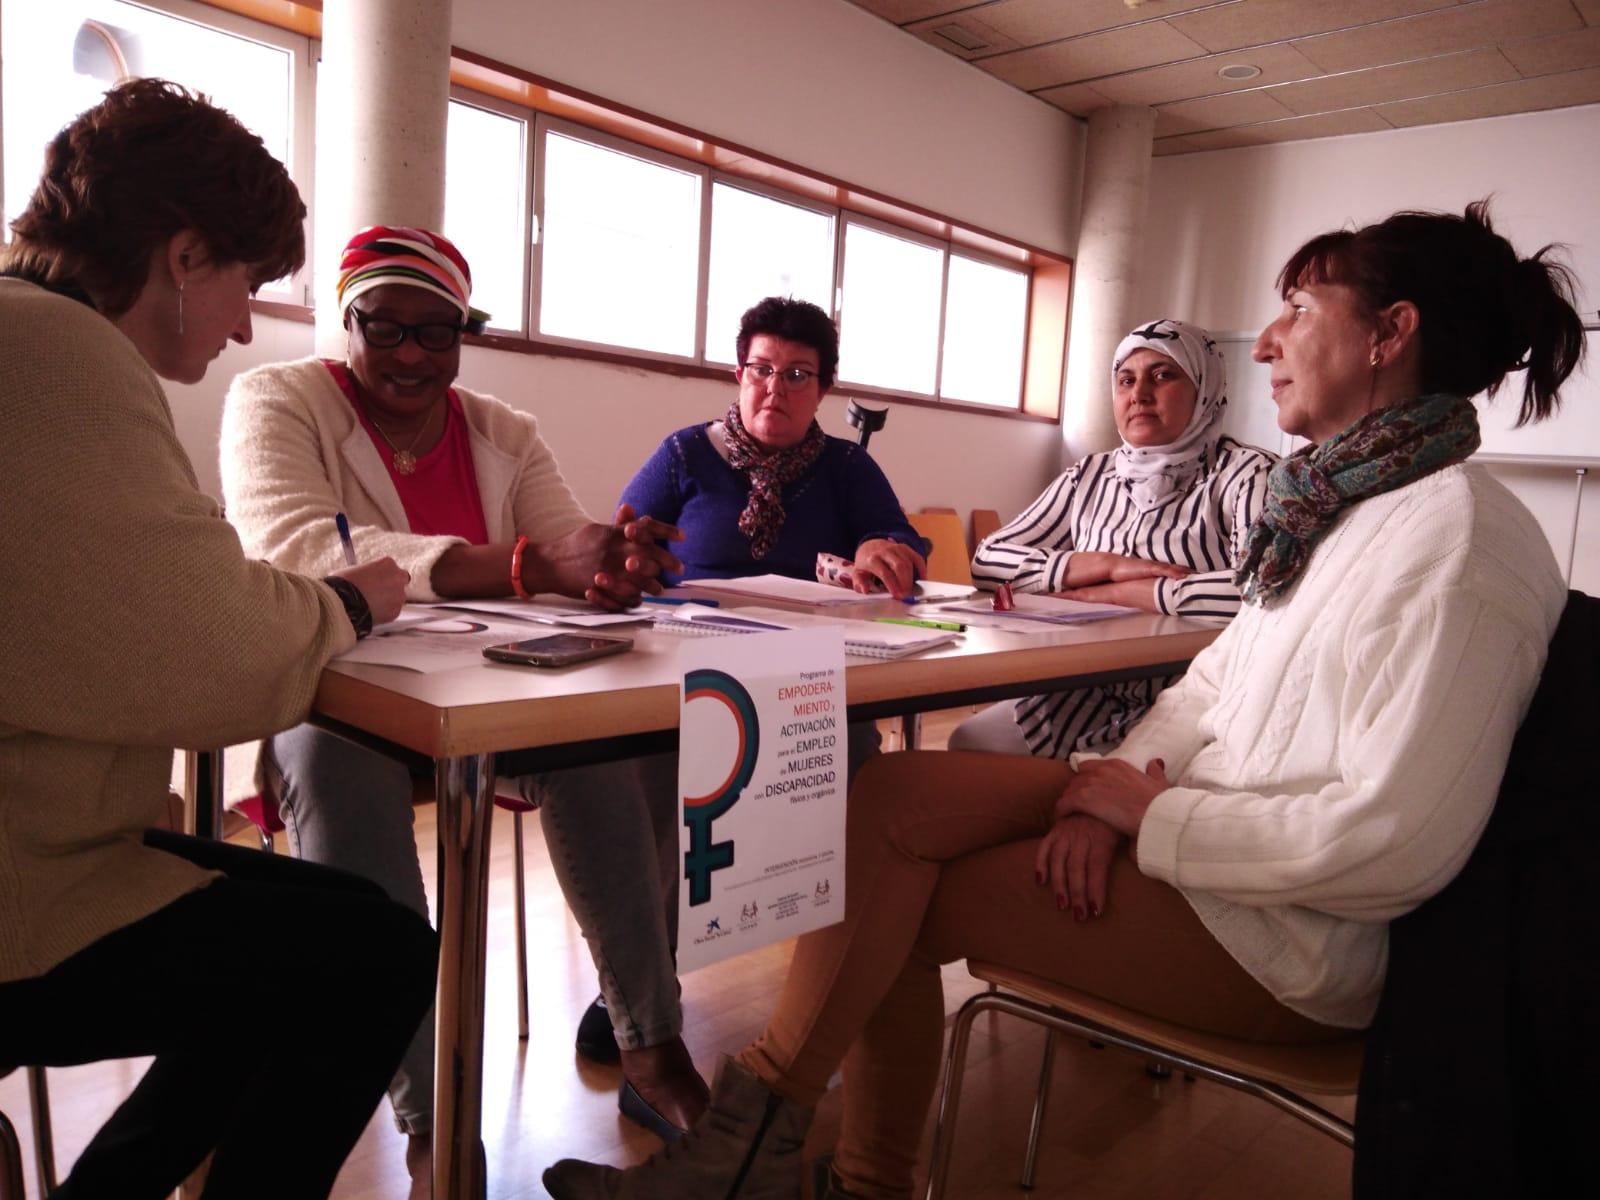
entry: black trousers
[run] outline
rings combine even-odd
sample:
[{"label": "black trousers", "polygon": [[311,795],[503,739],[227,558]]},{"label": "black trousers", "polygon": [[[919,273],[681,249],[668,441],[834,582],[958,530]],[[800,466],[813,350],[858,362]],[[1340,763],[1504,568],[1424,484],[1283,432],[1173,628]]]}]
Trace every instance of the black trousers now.
[{"label": "black trousers", "polygon": [[[329,1195],[341,1164],[365,1128],[434,992],[437,939],[423,918],[388,900],[376,886],[341,871],[222,844],[151,831],[146,843],[226,874],[223,878],[100,940],[39,977],[0,984],[0,1063],[60,1066],[152,1054],[155,1060],[136,1088],[95,1136],[55,1195],[56,1200],[156,1199],[168,1194],[213,1151],[205,1200],[314,1200]],[[257,1036],[264,1021],[275,1032]]]}]

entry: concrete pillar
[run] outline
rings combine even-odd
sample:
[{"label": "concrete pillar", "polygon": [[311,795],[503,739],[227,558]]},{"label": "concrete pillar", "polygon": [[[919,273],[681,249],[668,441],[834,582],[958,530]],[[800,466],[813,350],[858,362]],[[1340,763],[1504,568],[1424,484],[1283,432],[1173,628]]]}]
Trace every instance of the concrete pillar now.
[{"label": "concrete pillar", "polygon": [[323,6],[323,39],[317,91],[315,208],[312,259],[318,353],[343,358],[345,342],[334,298],[339,252],[355,229],[374,224],[416,225],[437,230],[443,226],[449,81],[451,0],[326,0]]},{"label": "concrete pillar", "polygon": [[1075,270],[1067,378],[1062,419],[1063,465],[1069,465],[1088,453],[1114,448],[1119,442],[1110,405],[1110,359],[1119,340],[1144,314],[1134,312],[1153,140],[1155,110],[1144,106],[1118,106],[1095,110],[1089,118],[1084,174],[1082,214]]}]

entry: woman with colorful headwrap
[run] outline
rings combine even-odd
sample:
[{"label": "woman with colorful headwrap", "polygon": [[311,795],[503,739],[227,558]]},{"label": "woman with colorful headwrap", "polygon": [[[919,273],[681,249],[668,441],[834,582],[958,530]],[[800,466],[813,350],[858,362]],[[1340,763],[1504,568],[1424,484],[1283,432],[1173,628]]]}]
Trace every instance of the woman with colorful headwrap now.
[{"label": "woman with colorful headwrap", "polygon": [[[1126,335],[1113,355],[1113,413],[1123,444],[1113,451],[1088,455],[1057,479],[1030,507],[979,545],[973,561],[974,581],[990,589],[1007,583],[1017,592],[1049,593],[1218,622],[1228,621],[1241,605],[1232,572],[1244,557],[1246,533],[1262,509],[1274,456],[1221,434],[1220,421],[1227,402],[1225,362],[1206,330],[1170,318],[1147,323]],[[949,748],[1062,757],[1079,750],[1106,750],[1120,742],[1172,678],[1127,681],[998,704],[963,723],[951,736]]]},{"label": "woman with colorful headwrap", "polygon": [[1473,395],[1495,392],[1510,371],[1524,369],[1523,418],[1549,417],[1585,348],[1569,275],[1541,251],[1521,259],[1476,203],[1464,215],[1401,213],[1375,225],[1316,236],[1291,257],[1279,277],[1282,311],[1256,340],[1255,359],[1269,364],[1279,427],[1312,443],[1276,466],[1238,578],[1249,603],[1110,756],[1059,760],[956,753],[897,753],[868,764],[850,797],[845,921],[798,939],[789,974],[763,1036],[719,1069],[711,1112],[677,1152],[626,1172],[568,1159],[544,1175],[553,1200],[744,1198],[799,1195],[802,1147],[813,1108],[843,1064],[844,1113],[836,1153],[816,1200],[909,1200],[944,1033],[939,964],[970,957],[1008,966],[1194,1030],[1260,1042],[1310,1042],[1372,1021],[1388,969],[1389,924],[1440,892],[1463,868],[1483,832],[1567,597],[1550,545],[1530,513],[1470,457],[1480,441]]},{"label": "woman with colorful headwrap", "polygon": [[[471,307],[468,264],[448,238],[422,229],[375,227],[356,233],[344,252],[337,291],[349,342],[346,362],[313,358],[258,368],[236,379],[227,396],[221,439],[222,478],[228,513],[248,551],[296,573],[321,574],[343,560],[333,514],[345,512],[359,557],[390,556],[410,572],[409,600],[554,592],[614,606],[630,604],[680,564],[663,546],[677,531],[623,507],[612,526],[591,521],[568,487],[532,415],[456,384],[462,334],[485,316]],[[623,1063],[625,1112],[664,1133],[688,1124],[704,1105],[705,1087],[679,1037],[682,1020],[659,860],[676,852],[675,813],[650,809],[634,762],[549,772],[516,784],[537,800],[554,867],[593,952]],[[261,774],[280,806],[294,853],[368,876],[419,913],[428,911],[412,833],[411,780],[400,764],[309,725],[266,743]],[[423,1165],[432,1123],[433,1040],[431,1015],[420,1029],[389,1094],[400,1128],[411,1136],[410,1162]]]}]

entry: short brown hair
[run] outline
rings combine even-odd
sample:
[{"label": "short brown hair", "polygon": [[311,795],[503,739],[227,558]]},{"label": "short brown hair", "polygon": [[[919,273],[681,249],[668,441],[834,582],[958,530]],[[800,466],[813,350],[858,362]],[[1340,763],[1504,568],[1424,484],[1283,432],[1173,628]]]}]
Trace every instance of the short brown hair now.
[{"label": "short brown hair", "polygon": [[177,233],[193,229],[219,264],[249,263],[257,285],[291,273],[304,264],[304,205],[286,170],[236,118],[179,85],[157,79],[135,79],[118,85],[59,132],[46,149],[44,172],[25,210],[11,224],[13,240],[0,259],[5,270],[41,283],[81,287],[111,317],[130,309],[145,285],[153,253]]}]

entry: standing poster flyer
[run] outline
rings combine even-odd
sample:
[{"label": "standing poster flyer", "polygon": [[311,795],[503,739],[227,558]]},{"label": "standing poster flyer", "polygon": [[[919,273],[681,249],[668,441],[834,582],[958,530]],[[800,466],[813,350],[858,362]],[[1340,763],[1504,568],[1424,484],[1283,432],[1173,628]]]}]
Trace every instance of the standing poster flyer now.
[{"label": "standing poster flyer", "polygon": [[703,638],[683,647],[680,701],[680,846],[678,966],[689,971],[844,919],[845,806],[848,775],[843,630],[836,627]]}]

